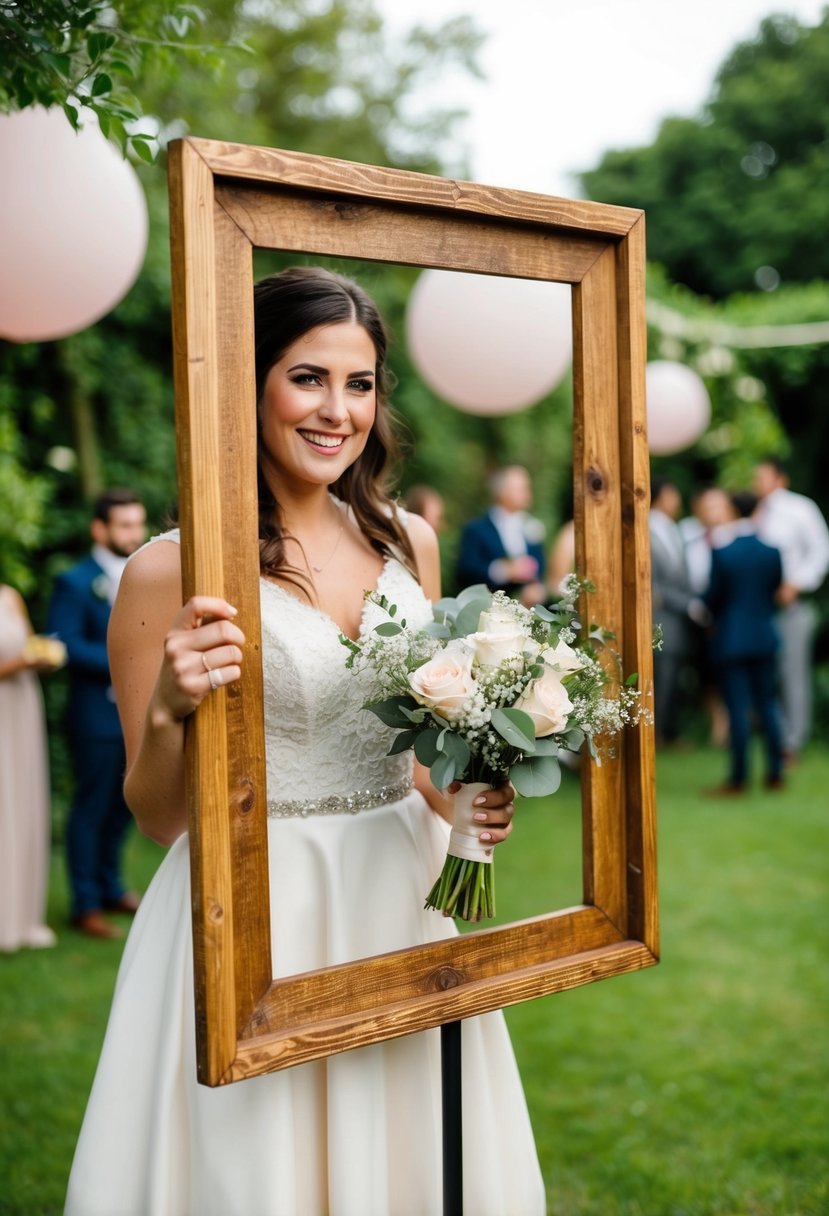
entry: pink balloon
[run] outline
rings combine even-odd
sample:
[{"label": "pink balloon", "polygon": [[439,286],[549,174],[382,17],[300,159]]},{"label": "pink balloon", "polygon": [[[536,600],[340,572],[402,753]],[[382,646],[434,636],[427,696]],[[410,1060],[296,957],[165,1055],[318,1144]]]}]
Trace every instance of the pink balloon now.
[{"label": "pink balloon", "polygon": [[703,381],[694,371],[682,364],[670,361],[653,361],[646,368],[647,419],[649,448],[653,454],[670,454],[689,447],[698,440],[705,431],[711,419],[711,402]]},{"label": "pink balloon", "polygon": [[91,121],[76,134],[61,110],[35,107],[0,116],[0,162],[3,168],[3,187],[0,193],[0,336],[18,342],[48,340],[63,337],[88,327],[114,308],[133,284],[143,264],[148,234],[148,215],[143,191],[134,169]]},{"label": "pink balloon", "polygon": [[571,291],[567,284],[425,269],[419,277],[409,298],[406,320],[408,348],[417,370],[430,387],[448,402],[469,413],[485,415],[505,414],[526,408],[544,397],[561,381],[571,361],[572,341]]}]

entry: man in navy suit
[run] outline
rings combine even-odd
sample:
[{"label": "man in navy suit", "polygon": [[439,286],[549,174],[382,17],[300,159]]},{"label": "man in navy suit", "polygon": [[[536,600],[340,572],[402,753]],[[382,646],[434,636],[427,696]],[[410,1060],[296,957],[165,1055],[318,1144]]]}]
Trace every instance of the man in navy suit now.
[{"label": "man in navy suit", "polygon": [[783,576],[780,551],[759,541],[751,517],[757,506],[757,498],[749,492],[732,495],[736,521],[719,530],[716,539],[728,542],[712,550],[710,583],[704,597],[713,619],[711,658],[719,679],[729,719],[730,747],[730,771],[727,783],[709,792],[717,794],[738,794],[744,791],[747,777],[747,755],[751,731],[750,716],[752,708],[763,732],[766,752],[766,788],[782,789],[782,737],[776,687],[776,657],[779,641],[775,623],[776,595]]},{"label": "man in navy suit", "polygon": [[91,937],[106,938],[121,936],[121,931],[103,915],[105,910],[135,913],[139,898],[125,889],[121,874],[122,845],[131,817],[121,792],[125,766],[124,744],[110,677],[106,640],[111,609],[126,559],[145,541],[146,510],[133,491],[109,490],[95,502],[91,530],[94,545],[88,557],[56,578],[49,613],[48,631],[57,635],[67,645],[69,682],[68,727],[75,774],[75,793],[66,828],[66,851],[72,899],[71,919],[74,926]]},{"label": "man in navy suit", "polygon": [[457,571],[457,579],[460,587],[485,583],[491,590],[503,590],[530,607],[546,598],[544,582],[544,528],[542,523],[528,514],[532,501],[532,487],[528,471],[519,465],[499,469],[490,479],[491,507],[486,514],[469,522],[462,532]]}]

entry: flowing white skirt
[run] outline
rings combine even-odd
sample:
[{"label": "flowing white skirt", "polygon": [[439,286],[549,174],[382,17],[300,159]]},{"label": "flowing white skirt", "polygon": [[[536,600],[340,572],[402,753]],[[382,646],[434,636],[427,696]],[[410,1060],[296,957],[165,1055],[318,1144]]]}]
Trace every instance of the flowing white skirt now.
[{"label": "flowing white skirt", "polygon": [[[440,1050],[438,1030],[412,1035],[216,1089],[196,1082],[188,842],[184,836],[171,848],[144,897],[124,951],[108,1027],[69,1182],[66,1216],[438,1216],[442,1212]],[[287,975],[446,937],[456,932],[453,923],[421,905],[444,859],[448,830],[415,791],[401,801],[358,814],[268,821],[274,974]],[[544,1192],[524,1097],[502,1014],[495,1012],[463,1023],[464,1208],[475,1216],[544,1216]]]}]

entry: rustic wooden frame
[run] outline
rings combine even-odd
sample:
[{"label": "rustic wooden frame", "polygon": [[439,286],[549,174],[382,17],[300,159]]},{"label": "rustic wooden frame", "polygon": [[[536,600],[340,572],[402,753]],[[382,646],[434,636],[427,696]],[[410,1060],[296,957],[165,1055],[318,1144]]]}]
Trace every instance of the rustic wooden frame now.
[{"label": "rustic wooden frame", "polygon": [[252,255],[254,247],[567,282],[573,286],[574,356],[574,475],[578,567],[597,583],[590,613],[616,632],[626,671],[638,671],[646,689],[651,679],[647,451],[644,396],[646,350],[644,216],[635,210],[565,200],[296,153],[189,138],[170,145],[173,322],[184,592],[222,595],[236,605],[249,644],[242,682],[204,701],[191,722],[187,746],[199,1080],[209,1085],[226,1083],[651,965],[658,950],[653,737],[649,725],[626,732],[617,756],[600,768],[588,764],[583,781],[584,905],[452,939],[281,980],[272,977],[269,917],[266,800],[256,525],[256,449],[253,370]]}]

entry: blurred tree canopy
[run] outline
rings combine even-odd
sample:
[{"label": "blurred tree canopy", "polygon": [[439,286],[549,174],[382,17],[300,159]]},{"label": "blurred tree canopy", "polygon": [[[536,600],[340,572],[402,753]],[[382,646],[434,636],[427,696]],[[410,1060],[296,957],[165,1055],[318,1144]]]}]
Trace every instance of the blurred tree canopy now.
[{"label": "blurred tree canopy", "polygon": [[[805,27],[791,16],[774,15],[763,21],[755,38],[737,45],[718,72],[710,100],[697,118],[666,118],[652,146],[607,152],[598,166],[580,177],[590,198],[646,209],[649,258],[665,272],[650,271],[649,293],[664,297],[674,282],[673,300],[683,315],[746,326],[793,324],[829,320],[829,247],[824,220],[829,199],[829,8],[815,27]],[[654,467],[678,472],[683,483],[718,480],[727,485],[746,478],[753,460],[768,454],[784,455],[791,462],[793,487],[816,498],[827,512],[829,497],[821,458],[829,437],[825,400],[829,371],[829,344],[730,350],[733,373],[710,375],[701,367],[714,402],[714,426],[695,450],[670,459],[656,458]],[[667,338],[654,328],[650,356],[694,361],[707,344]],[[743,400],[734,386],[740,384],[751,396]]]},{"label": "blurred tree canopy", "polygon": [[650,147],[609,151],[594,170],[582,174],[581,181],[592,198],[646,209],[649,258],[665,267],[669,277],[700,294],[719,299],[735,293],[771,288],[777,281],[791,283],[829,277],[829,244],[824,237],[829,170],[829,8],[817,27],[805,27],[792,17],[772,16],[762,22],[756,38],[738,45],[720,68],[710,100],[697,118],[667,118]]}]

